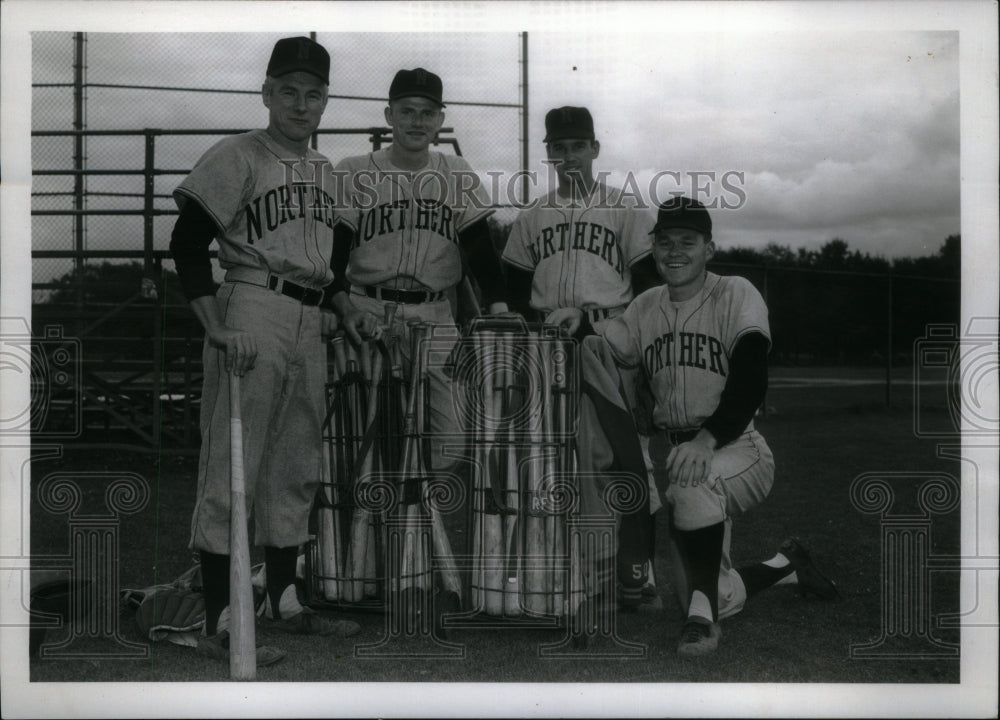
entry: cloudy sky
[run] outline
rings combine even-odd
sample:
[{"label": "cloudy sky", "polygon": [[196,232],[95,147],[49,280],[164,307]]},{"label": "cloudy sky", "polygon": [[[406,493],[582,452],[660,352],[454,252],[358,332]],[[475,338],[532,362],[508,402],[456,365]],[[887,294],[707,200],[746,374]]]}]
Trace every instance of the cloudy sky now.
[{"label": "cloudy sky", "polygon": [[[534,193],[546,190],[542,137],[545,110],[565,104],[586,105],[594,115],[602,152],[596,166],[618,185],[633,177],[640,191],[662,197],[678,189],[731,206],[716,213],[717,239],[723,245],[761,247],[770,242],[813,249],[838,236],[854,249],[891,258],[935,253],[949,234],[960,232],[959,32],[946,30],[915,31],[877,25],[825,30],[804,20],[801,9],[790,4],[778,22],[735,23],[714,11],[691,15],[691,7],[630,4],[604,18],[593,16],[595,6],[577,6],[578,15],[564,15],[547,5],[514,5],[529,31],[529,169],[539,174]],[[463,153],[480,173],[503,172],[504,183],[520,166],[518,109],[468,106],[461,103],[517,104],[520,99],[520,41],[516,31],[479,32],[492,24],[473,24],[477,32],[383,32],[326,30],[343,18],[344,9],[334,3],[329,13],[317,13],[314,25],[276,33],[121,33],[110,23],[87,36],[88,125],[91,129],[249,127],[267,121],[257,90],[274,39],[315,30],[332,55],[331,95],[382,98],[396,69],[423,65],[444,77],[447,126],[453,127]],[[73,45],[68,32],[37,32],[31,53],[33,83],[70,82]],[[381,101],[334,99],[325,114],[323,128],[362,127],[383,124]],[[32,122],[36,129],[66,128],[71,119],[70,90],[35,88]],[[92,140],[88,149],[91,166],[141,163],[138,141]],[[174,168],[191,163],[213,138],[186,137],[159,145],[160,162]],[[366,150],[364,135],[324,139],[320,148],[334,159]],[[174,91],[147,92],[98,87],[104,84],[230,89],[249,93],[225,95]],[[68,162],[65,144],[35,141],[35,166]],[[166,193],[180,178],[161,178],[158,190]],[[529,6],[549,10],[538,18],[524,12]],[[112,181],[91,180],[93,190]]]}]

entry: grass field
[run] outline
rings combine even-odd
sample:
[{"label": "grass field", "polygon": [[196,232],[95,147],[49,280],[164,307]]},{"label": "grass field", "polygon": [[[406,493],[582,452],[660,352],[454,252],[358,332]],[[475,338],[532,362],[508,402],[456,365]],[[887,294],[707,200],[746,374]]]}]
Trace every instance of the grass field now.
[{"label": "grass field", "polygon": [[[742,613],[723,622],[722,645],[711,660],[684,661],[674,653],[681,622],[669,586],[661,516],[657,572],[663,611],[616,615],[618,640],[643,646],[637,658],[610,658],[603,654],[620,646],[607,637],[590,646],[591,657],[540,658],[539,647],[562,640],[560,630],[481,629],[452,631],[450,640],[465,647],[461,659],[420,658],[386,659],[354,657],[355,645],[377,643],[385,634],[381,615],[354,613],[365,630],[350,641],[282,636],[269,641],[290,652],[288,660],[258,673],[261,681],[405,681],[871,683],[957,683],[960,679],[958,655],[948,657],[942,643],[958,644],[958,630],[935,629],[935,618],[959,611],[958,572],[930,571],[929,596],[905,631],[889,632],[874,658],[852,657],[852,649],[883,637],[882,525],[879,515],[862,513],[851,501],[850,485],[862,473],[893,473],[894,515],[916,513],[917,474],[933,471],[959,476],[959,462],[937,458],[935,442],[915,437],[909,387],[902,376],[891,408],[884,407],[884,389],[877,384],[816,385],[817,377],[848,377],[842,369],[775,371],[766,414],[757,425],[774,450],[778,473],[772,495],[757,509],[734,522],[733,560],[739,565],[770,557],[787,535],[799,536],[818,564],[838,583],[843,599],[828,603],[799,597],[791,587],[775,587],[752,599]],[[119,586],[140,587],[171,581],[193,564],[186,543],[195,486],[195,458],[66,451],[61,458],[37,459],[32,466],[33,487],[54,472],[77,474],[85,491],[80,512],[103,512],[103,487],[109,473],[133,472],[147,480],[152,495],[145,509],[120,520]],[[87,660],[30,660],[31,681],[221,681],[228,678],[228,666],[198,657],[193,650],[165,643],[152,643],[148,660],[112,660],[99,657],[114,645],[109,640],[87,639],[80,645],[93,653]],[[65,556],[68,551],[68,518],[42,510],[33,494],[31,540],[34,557]],[[930,556],[958,555],[960,519],[958,510],[929,517]],[[143,642],[129,611],[120,613],[121,636],[133,642]],[[431,649],[418,641],[394,640],[394,648],[415,654]],[[850,375],[854,380],[883,378],[877,369]],[[66,630],[50,630],[47,642],[59,641]],[[946,414],[944,407],[923,411]]]}]

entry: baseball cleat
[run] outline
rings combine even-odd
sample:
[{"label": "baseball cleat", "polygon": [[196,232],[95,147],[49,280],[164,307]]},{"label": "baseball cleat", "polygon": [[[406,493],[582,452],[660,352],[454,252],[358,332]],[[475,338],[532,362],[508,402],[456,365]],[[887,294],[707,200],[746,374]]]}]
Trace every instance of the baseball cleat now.
[{"label": "baseball cleat", "polygon": [[[229,661],[230,636],[228,630],[223,630],[212,636],[199,636],[196,651],[200,655],[222,661]],[[263,667],[277,663],[286,657],[286,652],[273,646],[256,646],[256,666]]]},{"label": "baseball cleat", "polygon": [[796,538],[789,538],[779,547],[779,552],[787,558],[797,574],[799,591],[801,595],[813,594],[824,600],[832,600],[840,598],[840,594],[834,583],[820,572],[812,562],[809,553]]},{"label": "baseball cleat", "polygon": [[710,654],[716,651],[721,637],[721,629],[718,623],[710,623],[703,621],[689,619],[683,627],[677,650],[678,654],[685,657],[698,657]]},{"label": "baseball cleat", "polygon": [[358,634],[361,630],[361,626],[353,621],[339,620],[333,621],[318,614],[310,608],[304,607],[301,612],[286,618],[273,619],[265,613],[263,617],[264,629],[300,635],[336,636],[340,638],[346,638]]}]

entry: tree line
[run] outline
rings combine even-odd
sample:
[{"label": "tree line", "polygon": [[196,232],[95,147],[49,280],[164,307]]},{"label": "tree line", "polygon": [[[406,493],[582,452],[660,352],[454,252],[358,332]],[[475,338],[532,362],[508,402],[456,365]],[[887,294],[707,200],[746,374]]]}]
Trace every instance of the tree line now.
[{"label": "tree line", "polygon": [[[925,336],[929,324],[959,323],[960,312],[961,247],[959,235],[949,235],[936,253],[924,257],[888,259],[851,249],[845,240],[836,237],[814,251],[771,243],[760,249],[742,247],[718,248],[708,268],[720,274],[740,274],[752,282],[764,296],[769,308],[773,342],[771,362],[785,364],[828,363],[883,364],[889,352],[897,365],[911,362],[914,342]],[[115,263],[86,263],[79,277],[76,270],[59,277],[45,304],[65,306],[67,313],[76,302],[79,286],[85,306],[121,304],[136,296],[144,273],[141,262]],[[186,325],[189,320],[174,272],[167,270],[155,279],[172,304],[180,305],[167,323]],[[134,327],[143,320],[130,313],[108,323],[107,331],[120,336],[147,337],[151,329]],[[491,217],[490,227],[497,250],[501,252],[510,228]],[[134,305],[138,311],[149,304],[140,302]]]}]

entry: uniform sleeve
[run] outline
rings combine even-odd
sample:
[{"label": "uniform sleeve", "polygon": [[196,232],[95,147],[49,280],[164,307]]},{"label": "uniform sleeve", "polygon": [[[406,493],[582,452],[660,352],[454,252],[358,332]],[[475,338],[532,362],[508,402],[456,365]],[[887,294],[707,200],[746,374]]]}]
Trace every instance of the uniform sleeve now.
[{"label": "uniform sleeve", "polygon": [[208,213],[215,225],[224,232],[233,218],[242,211],[248,200],[253,181],[253,171],[251,159],[237,144],[241,136],[225,138],[208,150],[199,160],[191,172],[174,191],[174,199],[182,210],[188,200],[194,200]]},{"label": "uniform sleeve", "polygon": [[622,234],[623,254],[628,266],[632,266],[651,254],[652,246],[650,232],[655,224],[655,216],[649,209],[640,207],[631,207],[627,210]]},{"label": "uniform sleeve", "polygon": [[458,196],[456,200],[456,206],[460,213],[460,217],[457,222],[456,229],[461,232],[473,224],[493,214],[495,210],[485,189],[479,177],[464,158],[457,156],[451,156],[449,160],[451,171],[456,175]]},{"label": "uniform sleeve", "polygon": [[638,328],[642,309],[637,301],[633,301],[623,314],[610,320],[604,328],[603,334],[617,363],[624,368],[634,369],[640,366],[642,358]]},{"label": "uniform sleeve", "polygon": [[528,245],[530,241],[530,229],[529,216],[526,211],[522,211],[515,220],[509,233],[508,238],[501,257],[503,261],[521,269],[533,272],[538,263],[528,250]]},{"label": "uniform sleeve", "polygon": [[728,346],[727,351],[731,356],[739,339],[748,333],[755,332],[761,334],[770,343],[770,333],[767,308],[763,298],[754,286],[747,279],[737,276],[733,276],[726,279],[731,285],[730,291],[733,296],[725,303],[729,310],[727,337]]}]

